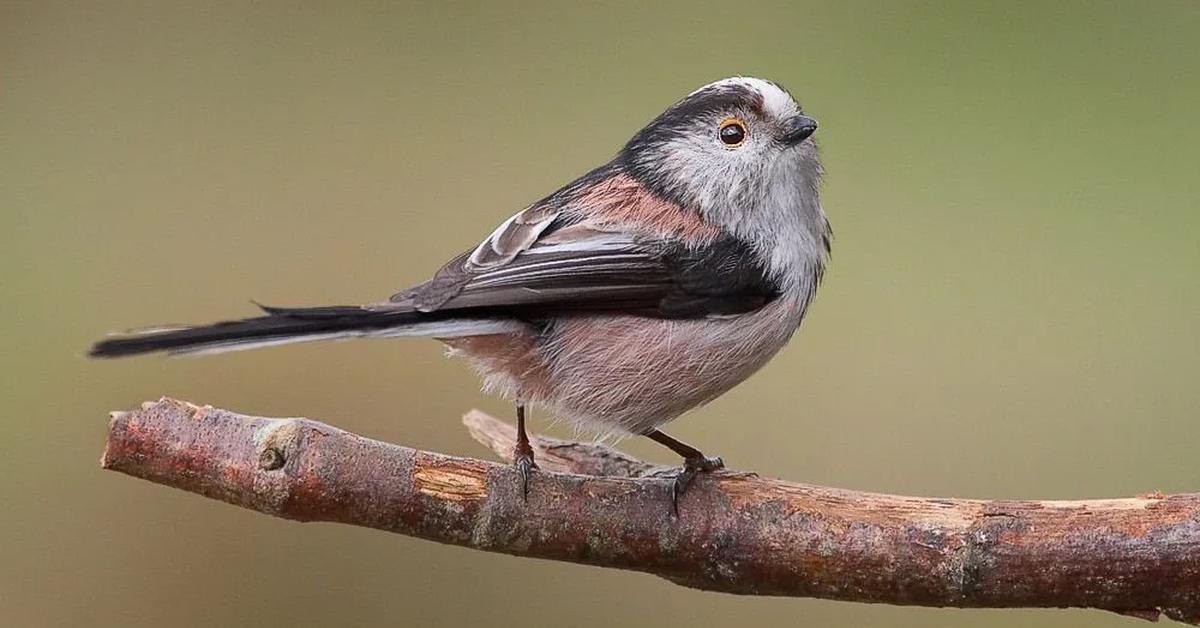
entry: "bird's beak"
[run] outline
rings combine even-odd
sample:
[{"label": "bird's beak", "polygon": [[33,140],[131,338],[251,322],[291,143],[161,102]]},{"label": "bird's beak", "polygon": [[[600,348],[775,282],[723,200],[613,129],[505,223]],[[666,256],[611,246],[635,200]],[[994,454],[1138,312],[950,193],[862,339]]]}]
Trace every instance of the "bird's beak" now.
[{"label": "bird's beak", "polygon": [[816,120],[802,115],[797,115],[788,121],[785,126],[781,141],[787,145],[796,145],[811,136],[818,129],[818,124]]}]

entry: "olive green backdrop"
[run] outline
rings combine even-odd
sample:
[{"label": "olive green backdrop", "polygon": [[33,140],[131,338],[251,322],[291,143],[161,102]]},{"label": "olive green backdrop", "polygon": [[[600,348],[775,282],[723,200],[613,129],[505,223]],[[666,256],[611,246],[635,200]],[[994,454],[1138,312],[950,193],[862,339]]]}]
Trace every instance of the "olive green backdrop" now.
[{"label": "olive green backdrop", "polygon": [[[483,455],[457,422],[470,406],[508,414],[505,403],[481,396],[472,373],[430,341],[370,341],[298,346],[200,359],[97,362],[82,357],[89,342],[114,329],[251,314],[250,298],[286,305],[371,301],[423,278],[507,216],[612,155],[633,131],[676,99],[710,80],[745,72],[788,85],[817,120],[827,170],[825,205],[836,231],[833,262],[807,323],[788,348],[752,381],[673,425],[673,434],[762,474],[875,491],[974,497],[1080,498],[1200,489],[1200,244],[1200,4],[1160,2],[933,2],[630,4],[602,6],[345,3],[5,3],[0,10],[0,392],[0,626],[794,625],[815,626],[1141,626],[1134,620],[1092,611],[961,611],[738,597],[685,590],[650,576],[491,555],[343,526],[290,523],[99,470],[107,412],[166,395],[266,415],[309,415],[376,438],[447,452]],[[671,461],[652,444],[626,442],[633,453]]]}]

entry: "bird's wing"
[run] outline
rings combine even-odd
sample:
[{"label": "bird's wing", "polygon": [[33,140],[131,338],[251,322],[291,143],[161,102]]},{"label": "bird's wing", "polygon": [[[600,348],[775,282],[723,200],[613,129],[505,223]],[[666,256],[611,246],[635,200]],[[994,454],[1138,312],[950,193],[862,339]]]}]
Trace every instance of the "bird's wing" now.
[{"label": "bird's wing", "polygon": [[728,235],[693,240],[661,234],[651,235],[622,227],[618,221],[598,218],[596,212],[567,213],[535,206],[510,218],[473,251],[461,255],[441,269],[431,281],[399,293],[376,308],[473,315],[499,315],[533,318],[568,312],[622,312],[658,317],[689,318],[754,310],[774,298],[777,289],[748,245]]}]

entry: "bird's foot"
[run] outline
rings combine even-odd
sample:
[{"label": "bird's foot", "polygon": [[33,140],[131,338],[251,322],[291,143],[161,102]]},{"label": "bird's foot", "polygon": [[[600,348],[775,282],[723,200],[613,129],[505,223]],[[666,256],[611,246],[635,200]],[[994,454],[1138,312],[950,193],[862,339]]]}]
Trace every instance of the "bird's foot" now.
[{"label": "bird's foot", "polygon": [[514,455],[513,464],[519,473],[523,500],[528,501],[529,481],[533,470],[538,469],[538,467],[534,460],[534,456],[532,448],[528,443],[521,443],[519,442],[514,449]]},{"label": "bird's foot", "polygon": [[685,458],[683,467],[673,480],[672,489],[672,510],[675,516],[679,517],[679,501],[692,481],[698,473],[719,470],[724,468],[724,464],[720,457],[708,457],[702,455],[693,457]]}]

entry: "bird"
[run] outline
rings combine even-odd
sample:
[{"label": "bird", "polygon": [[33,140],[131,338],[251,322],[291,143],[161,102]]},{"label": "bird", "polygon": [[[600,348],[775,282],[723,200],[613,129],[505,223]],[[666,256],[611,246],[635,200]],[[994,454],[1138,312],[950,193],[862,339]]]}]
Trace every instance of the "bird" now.
[{"label": "bird", "polygon": [[109,358],[154,352],[174,354],[218,353],[298,342],[355,337],[427,337],[445,343],[450,355],[464,358],[482,378],[483,390],[501,395],[515,404],[517,435],[513,458],[526,499],[537,466],[526,429],[526,406],[540,408],[600,437],[638,435],[650,438],[684,458],[670,489],[674,509],[696,474],[721,469],[724,462],[660,431],[661,426],[727,392],[764,366],[788,342],[803,321],[829,260],[832,230],[820,203],[822,169],[813,135],[818,126],[786,88],[768,80],[739,76],[708,83],[670,106],[633,135],[613,158],[508,218],[474,248],[451,259],[426,281],[369,304],[308,307],[259,306],[261,315],[206,325],[166,328],[112,335],[92,345],[90,356]]}]

